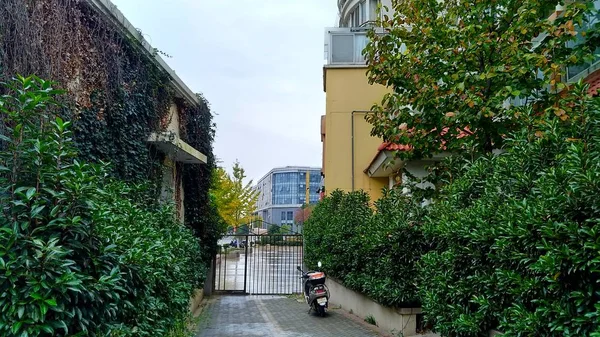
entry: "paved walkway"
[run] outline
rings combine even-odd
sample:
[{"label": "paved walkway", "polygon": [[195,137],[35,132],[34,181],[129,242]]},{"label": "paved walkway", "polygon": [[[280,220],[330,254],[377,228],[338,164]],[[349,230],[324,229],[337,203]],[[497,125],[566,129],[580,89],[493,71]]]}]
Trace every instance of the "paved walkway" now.
[{"label": "paved walkway", "polygon": [[211,300],[204,310],[197,337],[253,336],[270,337],[308,337],[312,336],[327,337],[374,337],[380,335],[363,325],[349,318],[339,310],[330,310],[325,317],[316,316],[312,311],[309,316],[307,304],[299,302],[295,299],[279,296],[222,296]]}]

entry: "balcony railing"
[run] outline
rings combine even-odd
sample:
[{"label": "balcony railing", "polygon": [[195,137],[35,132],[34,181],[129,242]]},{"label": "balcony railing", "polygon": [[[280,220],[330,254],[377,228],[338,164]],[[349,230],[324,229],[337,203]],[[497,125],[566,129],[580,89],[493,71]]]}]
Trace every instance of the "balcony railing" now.
[{"label": "balcony railing", "polygon": [[356,27],[354,28],[327,28],[325,35],[325,55],[326,65],[354,65],[358,66],[367,64],[362,52],[367,45],[369,41],[367,33],[370,28],[366,27]]},{"label": "balcony railing", "polygon": [[[566,76],[568,81],[574,82],[581,78],[587,77],[588,75],[597,70],[600,69],[600,57],[596,54],[600,53],[600,46],[594,51],[595,57],[591,61],[580,65],[572,66],[567,67],[567,72]],[[585,31],[595,26],[600,20],[600,14],[594,13],[589,16],[583,26],[579,26],[577,29],[578,32]],[[575,46],[581,43],[585,43],[585,37],[579,35],[576,41],[569,43],[570,46]],[[596,11],[600,11],[600,0],[594,0],[593,3]]]}]

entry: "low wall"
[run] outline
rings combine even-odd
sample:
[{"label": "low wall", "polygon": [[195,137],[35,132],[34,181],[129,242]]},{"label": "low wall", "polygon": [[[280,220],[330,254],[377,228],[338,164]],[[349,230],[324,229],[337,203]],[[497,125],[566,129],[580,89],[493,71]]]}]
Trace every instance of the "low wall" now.
[{"label": "low wall", "polygon": [[357,316],[364,318],[370,315],[374,318],[378,326],[383,329],[396,333],[402,333],[403,336],[412,336],[417,335],[416,328],[416,315],[421,313],[421,308],[394,308],[386,307],[377,303],[361,293],[356,292],[345,287],[337,280],[328,277],[326,283],[330,291],[330,303],[333,307],[339,305],[343,310],[350,311]]},{"label": "low wall", "polygon": [[196,289],[193,294],[193,295],[190,300],[190,313],[194,314],[196,311],[200,306],[204,297],[204,290],[202,289]]}]

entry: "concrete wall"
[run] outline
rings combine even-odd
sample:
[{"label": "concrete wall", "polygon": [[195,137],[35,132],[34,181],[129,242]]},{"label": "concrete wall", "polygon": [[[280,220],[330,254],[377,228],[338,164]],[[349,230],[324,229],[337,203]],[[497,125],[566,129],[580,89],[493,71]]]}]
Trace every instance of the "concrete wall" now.
[{"label": "concrete wall", "polygon": [[417,335],[416,328],[416,315],[421,313],[421,308],[407,308],[401,309],[385,307],[375,302],[363,295],[352,290],[348,289],[332,278],[328,278],[326,284],[330,291],[330,303],[333,307],[339,305],[343,310],[350,311],[359,317],[364,318],[369,315],[373,316],[378,326],[388,331],[397,333],[401,332],[403,336],[412,336]]},{"label": "concrete wall", "polygon": [[[179,178],[182,172],[178,171],[176,164],[168,154],[163,163],[163,168],[162,172],[163,176],[162,180],[161,197],[161,201],[175,202],[179,222],[184,222],[184,213],[185,215],[184,202],[185,198],[183,186],[183,180]],[[180,108],[174,103],[172,103],[169,110],[168,118],[166,119],[165,132],[171,133],[180,138]]]},{"label": "concrete wall", "polygon": [[380,102],[388,89],[382,86],[369,84],[366,75],[366,68],[331,68],[325,67],[326,106],[326,133],[327,141],[325,145],[325,187],[328,194],[337,189],[352,191],[352,117],[354,121],[354,190],[363,190],[371,195],[372,199],[378,199],[381,195],[381,189],[388,184],[388,178],[370,178],[363,172],[368,166],[377,152],[377,148],[382,143],[381,139],[370,135],[372,126],[364,120],[365,112],[355,112],[353,118],[352,111],[369,111],[373,105]]}]

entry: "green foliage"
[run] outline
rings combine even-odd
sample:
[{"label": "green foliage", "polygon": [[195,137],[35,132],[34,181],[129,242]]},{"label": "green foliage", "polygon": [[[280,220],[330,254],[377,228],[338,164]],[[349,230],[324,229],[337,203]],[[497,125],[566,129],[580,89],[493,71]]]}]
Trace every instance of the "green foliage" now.
[{"label": "green foliage", "polygon": [[[330,275],[341,280],[345,285],[387,305],[401,306],[421,303],[427,319],[442,336],[455,337],[487,336],[490,329],[497,329],[510,336],[600,336],[600,257],[600,208],[597,197],[600,192],[600,99],[587,96],[587,86],[578,83],[556,95],[557,105],[570,111],[568,120],[552,115],[543,118],[534,114],[530,105],[515,110],[529,127],[512,133],[506,140],[506,152],[500,155],[485,155],[467,162],[458,157],[451,157],[428,179],[440,188],[436,193],[411,189],[412,195],[402,194],[399,190],[389,191],[377,202],[374,216],[369,208],[369,200],[365,192],[343,193],[337,190],[317,205],[304,229],[306,244],[305,258],[310,267],[320,259]],[[422,207],[422,200],[433,198],[431,206]]]},{"label": "green foliage", "polygon": [[368,315],[364,318],[364,321],[372,325],[378,326],[377,325],[375,318],[370,314]]},{"label": "green foliage", "polygon": [[[134,273],[128,281],[128,295],[123,299],[131,304],[120,313],[118,320],[122,324],[116,329],[122,336],[145,336],[168,335],[169,331],[186,319],[189,312],[189,301],[194,289],[201,288],[203,281],[206,277],[206,268],[202,258],[202,249],[197,238],[193,235],[192,231],[178,222],[172,205],[167,207],[158,205],[146,185],[131,186],[120,182],[114,182],[104,187],[104,193],[98,195],[93,214],[98,234],[104,241],[113,244],[122,264],[121,270]],[[124,195],[128,198],[115,197]]]},{"label": "green foliage", "polygon": [[269,235],[280,234],[280,226],[279,226],[275,224],[270,224],[268,228],[268,233]]},{"label": "green foliage", "polygon": [[[598,33],[595,25],[588,26],[586,22],[594,11],[592,1],[565,1],[565,12],[554,20],[546,20],[557,4],[556,0],[435,1],[427,0],[400,0],[391,2],[395,14],[391,18],[386,15],[380,23],[385,33],[370,32],[371,41],[364,50],[369,66],[370,82],[388,86],[393,89],[366,119],[373,124],[372,134],[392,142],[411,145],[414,150],[397,153],[403,158],[423,158],[443,150],[485,152],[502,147],[505,135],[520,128],[521,117],[505,107],[505,103],[517,98],[543,104],[545,108],[535,111],[541,117],[544,113],[560,115],[563,119],[569,119],[569,113],[565,107],[554,106],[547,92],[566,88],[566,83],[560,83],[567,66],[581,64],[593,58],[598,44]],[[588,39],[573,48],[573,42]],[[531,42],[537,38],[539,43]]]},{"label": "green foliage", "polygon": [[414,280],[418,272],[414,262],[422,253],[425,248],[423,236],[418,225],[426,209],[421,207],[417,197],[410,198],[395,190],[387,192],[381,199],[375,202],[376,213],[369,206],[369,196],[361,191],[347,193],[336,191],[318,203],[305,225],[303,234],[306,245],[305,260],[309,266],[316,266],[317,261],[322,261],[328,274],[338,279],[346,286],[359,292],[363,293],[382,304],[390,306],[418,306],[417,289]]},{"label": "green foliage", "polygon": [[246,178],[245,171],[237,160],[233,167],[233,175],[228,174],[224,168],[220,167],[216,168],[213,174],[213,181],[211,189],[211,193],[215,198],[219,212],[225,223],[230,226],[237,227],[245,224],[249,224],[257,219],[253,214],[255,211],[259,193],[254,189],[252,179],[244,184],[244,179]]},{"label": "green foliage", "polygon": [[189,299],[194,289],[199,287],[205,275],[199,243],[190,230],[176,222],[172,207],[157,205],[153,190],[147,184],[131,186],[110,178],[109,169],[105,164],[89,164],[78,160],[70,131],[71,123],[54,116],[56,91],[51,83],[32,77],[15,80],[7,87],[10,94],[0,97],[0,110],[7,132],[0,136],[0,143],[3,149],[0,154],[0,285],[0,336],[175,336],[188,314]]},{"label": "green foliage", "polygon": [[[171,109],[178,109],[180,138],[208,157],[207,165],[177,165],[178,179],[183,185],[186,223],[201,240],[208,260],[215,251],[217,239],[221,233],[216,209],[208,194],[214,162],[212,145],[215,127],[208,102],[202,95],[197,94],[197,103],[176,97],[170,75],[157,65],[155,57],[157,51],[147,52],[137,39],[129,35],[99,12],[91,2],[64,0],[41,0],[33,6],[20,0],[5,0],[0,8],[0,74],[0,81],[7,81],[16,74],[32,74],[55,81],[60,88],[68,89],[67,93],[59,98],[64,107],[58,113],[63,119],[72,121],[73,138],[77,147],[78,157],[84,162],[111,162],[110,175],[116,178],[135,183],[151,180],[157,199],[160,192],[164,155],[146,143],[150,133],[164,131],[172,118]],[[176,189],[175,198],[181,201],[181,196]]]},{"label": "green foliage", "polygon": [[525,129],[509,140],[510,148],[506,154],[480,158],[471,164],[461,177],[449,184],[423,226],[426,237],[436,248],[422,257],[420,283],[424,312],[444,336],[482,336],[488,329],[496,328],[511,336],[596,336],[600,334],[600,294],[598,290],[600,259],[597,254],[600,249],[600,209],[597,198],[600,192],[600,102],[585,95],[585,87],[578,85],[563,104],[575,103],[570,124],[550,118],[540,125],[536,137]]}]

